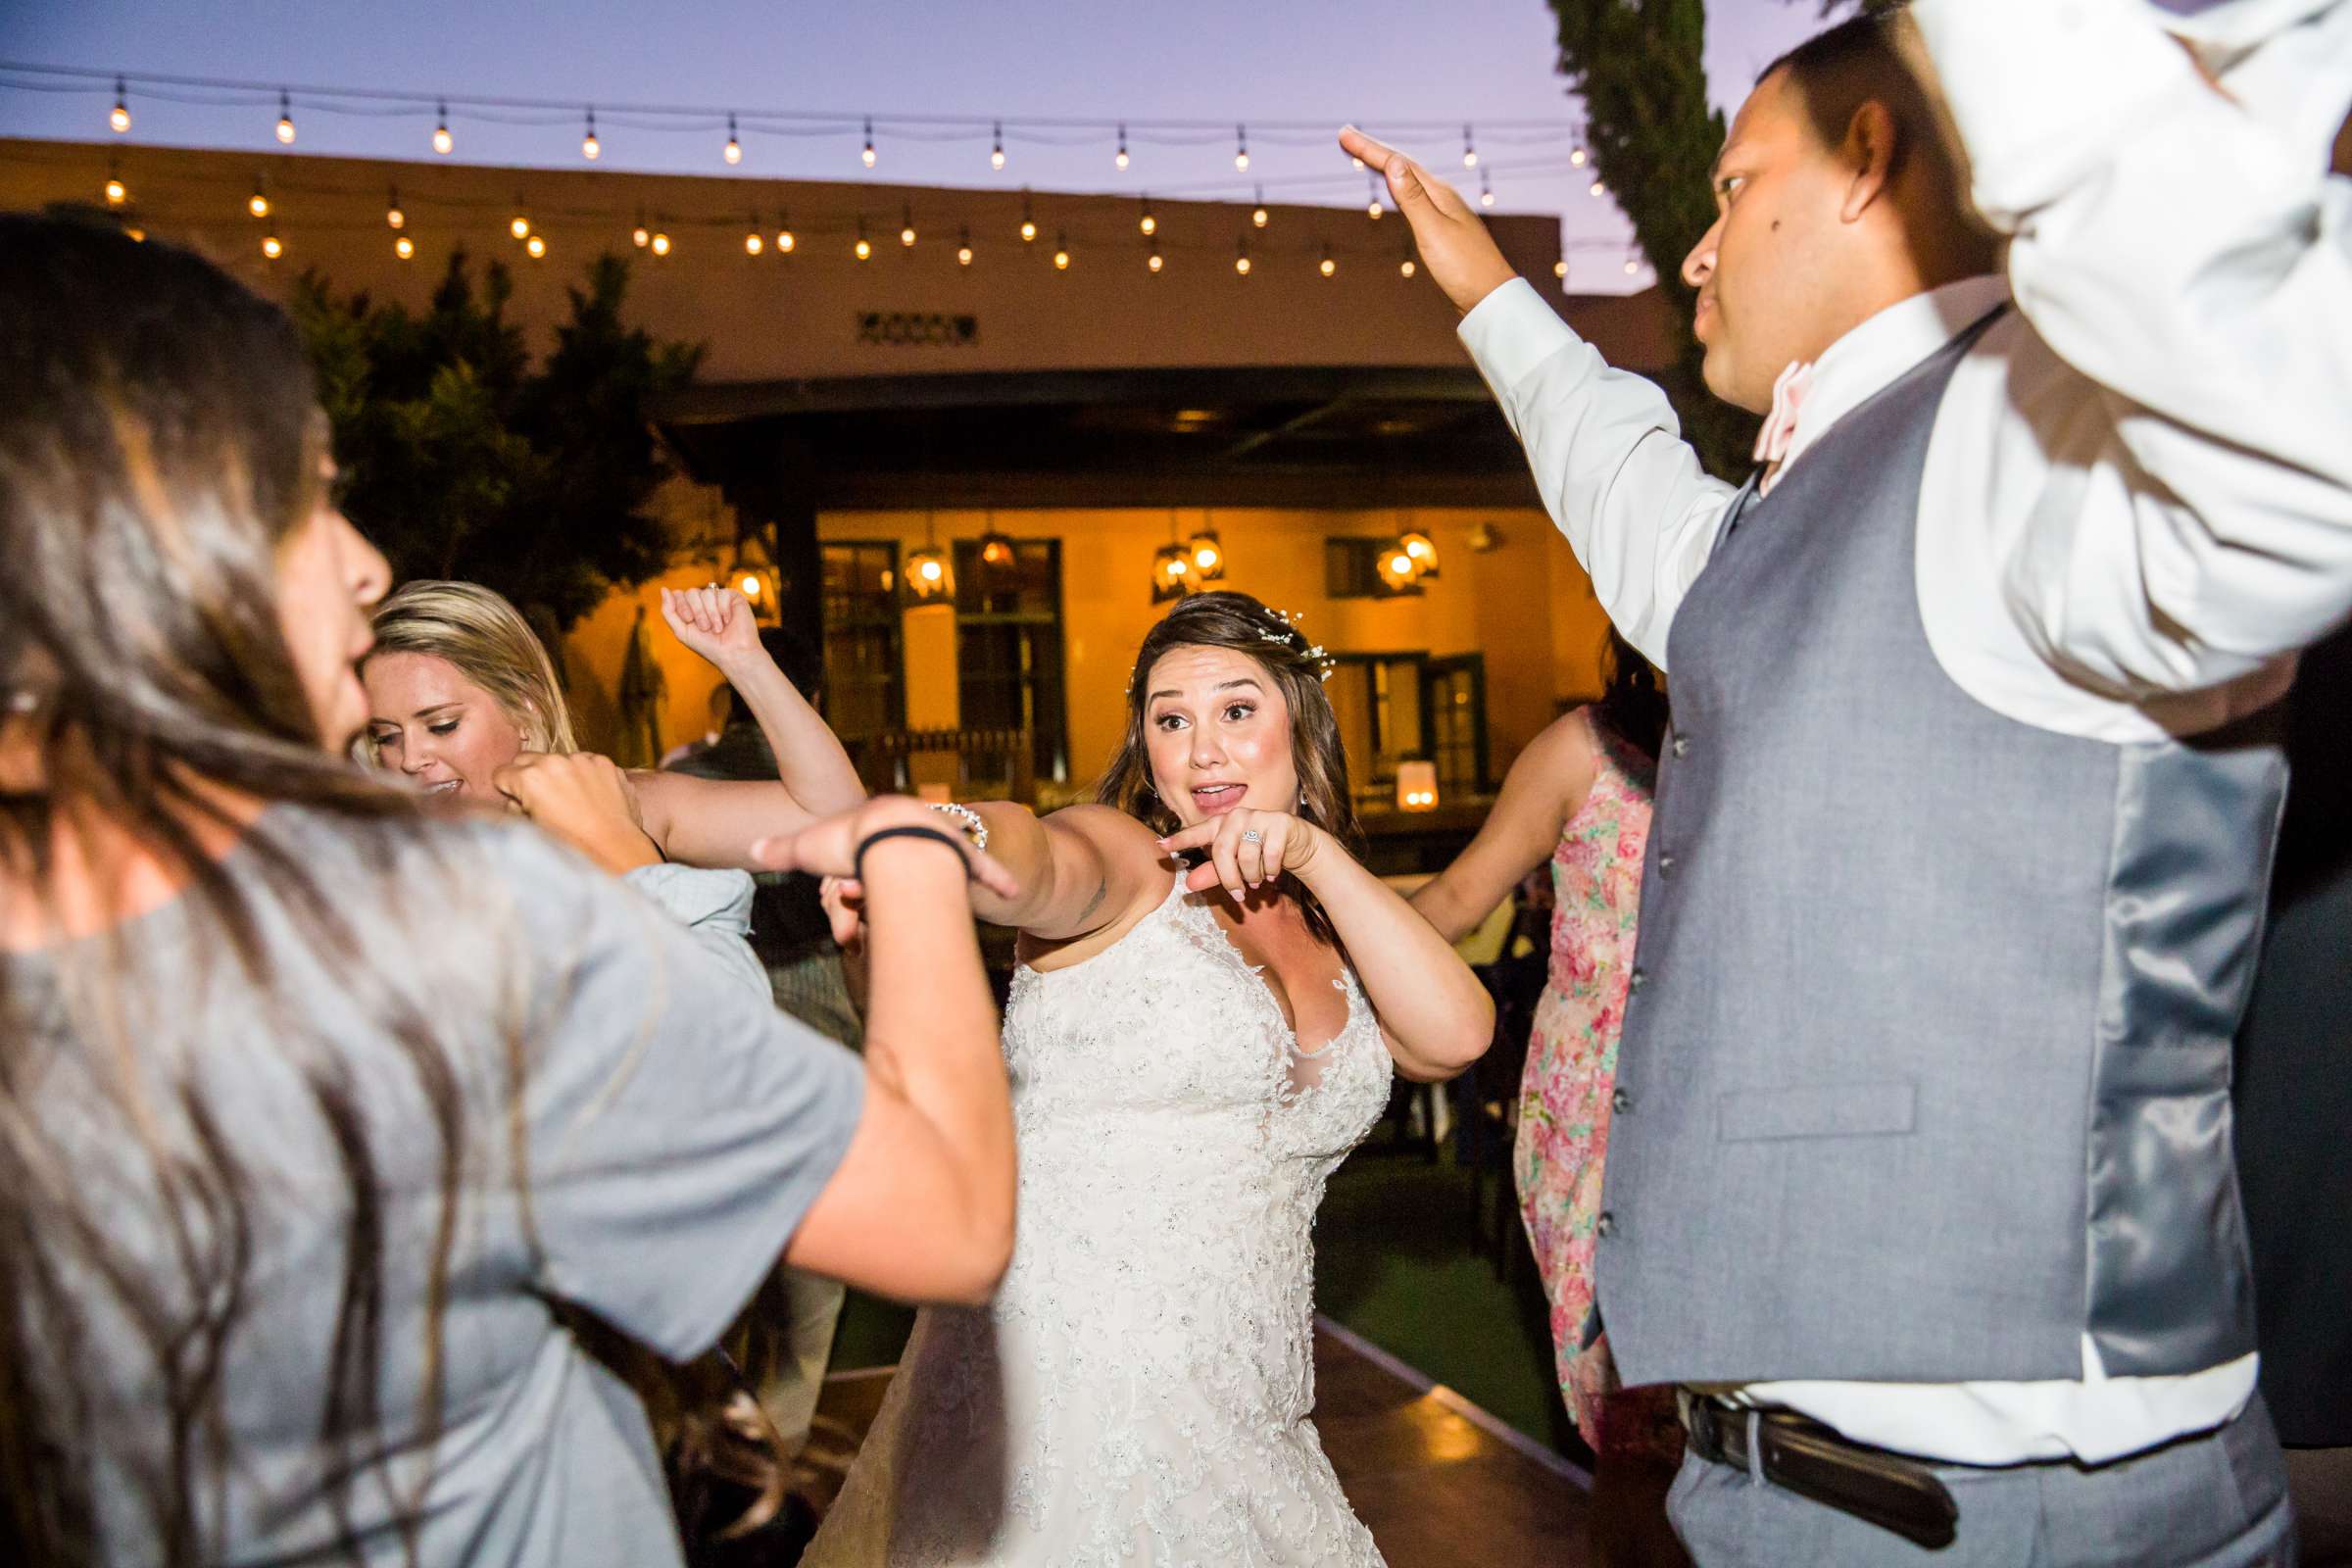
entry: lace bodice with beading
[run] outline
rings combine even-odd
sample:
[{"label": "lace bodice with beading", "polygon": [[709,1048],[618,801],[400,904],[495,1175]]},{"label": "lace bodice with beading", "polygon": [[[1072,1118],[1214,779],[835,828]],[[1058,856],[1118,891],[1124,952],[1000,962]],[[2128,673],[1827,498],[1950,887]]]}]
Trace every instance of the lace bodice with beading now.
[{"label": "lace bodice with beading", "polygon": [[817,1568],[846,1564],[1379,1564],[1379,1554],[1341,1492],[1311,1424],[1312,1221],[1328,1175],[1380,1115],[1393,1069],[1378,1024],[1352,974],[1344,974],[1348,1023],[1326,1048],[1302,1054],[1263,977],[1248,965],[1209,908],[1177,884],[1166,902],[1105,952],[1061,971],[1017,971],[1003,1030],[1019,1138],[1019,1230],[1012,1263],[988,1308],[925,1310],[875,1426],[807,1561]]}]

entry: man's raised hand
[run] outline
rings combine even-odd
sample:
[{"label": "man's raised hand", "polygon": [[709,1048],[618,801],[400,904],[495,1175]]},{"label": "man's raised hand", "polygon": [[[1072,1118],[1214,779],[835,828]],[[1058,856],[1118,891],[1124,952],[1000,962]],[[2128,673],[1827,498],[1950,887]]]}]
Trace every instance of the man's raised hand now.
[{"label": "man's raised hand", "polygon": [[1420,255],[1431,276],[1459,311],[1465,313],[1516,275],[1475,212],[1449,185],[1434,178],[1410,159],[1350,125],[1342,129],[1338,138],[1344,150],[1383,174],[1399,211],[1410,223]]}]

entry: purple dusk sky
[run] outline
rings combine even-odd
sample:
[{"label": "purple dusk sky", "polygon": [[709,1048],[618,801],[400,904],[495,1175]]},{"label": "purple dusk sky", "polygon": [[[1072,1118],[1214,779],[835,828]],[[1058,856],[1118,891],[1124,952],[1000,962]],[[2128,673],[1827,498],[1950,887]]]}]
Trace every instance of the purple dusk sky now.
[{"label": "purple dusk sky", "polygon": [[[879,121],[877,177],[925,183],[1246,198],[1258,180],[1279,200],[1361,204],[1364,180],[1321,134],[1271,130],[1251,136],[1250,172],[1235,172],[1230,131],[1179,146],[1134,139],[1130,170],[1117,172],[1107,131],[1065,146],[1007,132],[1005,170],[991,171],[988,134],[930,142],[889,133],[890,115],[1344,122],[1526,121],[1576,116],[1553,70],[1552,14],[1541,0],[848,0],[831,4],[766,3],[517,5],[491,0],[360,4],[282,0],[104,0],[0,3],[0,61],[292,84],[554,99],[567,105],[646,103],[874,115]],[[238,147],[264,155],[430,156],[431,112],[364,116],[302,106],[294,150],[277,146],[274,102],[230,108],[133,97],[131,143]],[[1634,287],[1617,264],[1629,233],[1620,213],[1564,165],[1569,139],[1496,125],[1478,146],[1501,211],[1558,212],[1587,288]],[[858,128],[819,137],[744,133],[745,161],[731,172],[720,160],[724,129],[632,129],[610,108],[599,126],[604,168],[758,176],[862,177]],[[1719,0],[1710,7],[1707,64],[1716,100],[1735,107],[1761,65],[1820,24],[1816,0]],[[567,110],[523,125],[453,116],[458,160],[578,168],[579,112]],[[104,140],[111,82],[65,94],[0,84],[0,135]],[[1468,189],[1458,129],[1396,138]]]}]

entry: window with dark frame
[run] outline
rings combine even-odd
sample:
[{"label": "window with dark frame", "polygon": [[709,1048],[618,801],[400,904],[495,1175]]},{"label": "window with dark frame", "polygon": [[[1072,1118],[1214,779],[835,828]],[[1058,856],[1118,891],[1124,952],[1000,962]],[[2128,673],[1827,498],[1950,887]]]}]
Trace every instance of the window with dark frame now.
[{"label": "window with dark frame", "polygon": [[1032,763],[1037,779],[1067,783],[1070,769],[1063,636],[1059,540],[1012,540],[1012,560],[997,565],[982,562],[979,540],[954,541],[959,714],[963,729],[1022,729],[1030,733]]},{"label": "window with dark frame", "polygon": [[1485,675],[1483,654],[1435,657],[1423,652],[1338,654],[1327,689],[1349,760],[1358,805],[1377,809],[1393,804],[1399,762],[1424,759],[1436,762],[1442,797],[1464,798],[1486,792],[1488,744],[1485,710]]},{"label": "window with dark frame", "polygon": [[898,596],[899,545],[894,541],[824,541],[820,546],[824,639],[824,715],[829,726],[854,756],[862,743],[880,734],[901,729],[905,724],[903,614]]}]

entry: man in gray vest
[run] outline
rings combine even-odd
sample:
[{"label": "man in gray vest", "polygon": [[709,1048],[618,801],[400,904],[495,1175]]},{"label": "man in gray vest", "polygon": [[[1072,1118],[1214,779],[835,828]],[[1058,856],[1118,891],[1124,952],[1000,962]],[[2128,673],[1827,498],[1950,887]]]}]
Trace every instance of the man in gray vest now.
[{"label": "man in gray vest", "polygon": [[[1754,478],[1737,490],[1704,474],[1656,388],[1606,367],[1504,263],[1469,208],[1399,155],[1349,130],[1342,143],[1384,172],[1560,523],[1621,631],[1669,671],[1676,712],[1650,844],[1597,1237],[1598,1301],[1625,1380],[1683,1384],[1691,1446],[1669,1509],[1700,1563],[2284,1563],[2293,1550],[2278,1443],[2258,1396],[2247,1264],[2230,1152],[2230,1049],[2254,959],[2284,776],[2267,717],[2302,648],[2352,611],[2352,312],[2342,222],[2316,165],[2217,86],[2135,0],[1920,0],[1911,17],[1840,25],[1768,69],[1735,121],[1714,172],[1719,219],[1686,261],[1711,390],[1767,416]],[[2329,0],[2249,0],[2274,29],[2333,10]],[[1935,72],[1967,154],[1966,173],[1913,67]],[[2007,253],[1966,213],[1965,182]]]}]

